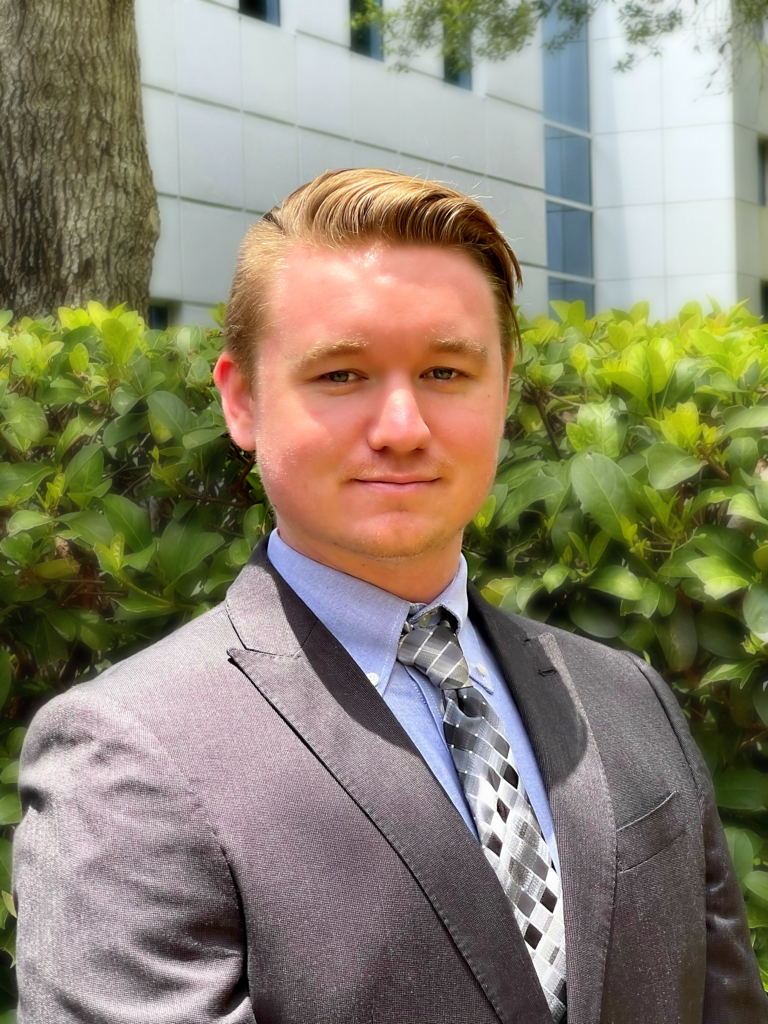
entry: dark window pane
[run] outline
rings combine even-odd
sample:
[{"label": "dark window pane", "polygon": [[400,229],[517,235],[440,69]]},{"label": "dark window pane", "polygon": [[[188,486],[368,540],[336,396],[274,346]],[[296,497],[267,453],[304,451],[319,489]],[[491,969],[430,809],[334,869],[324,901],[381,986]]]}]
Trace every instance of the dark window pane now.
[{"label": "dark window pane", "polygon": [[[543,54],[544,74],[544,114],[545,118],[585,130],[589,130],[588,60],[586,30],[583,26],[577,37],[564,44],[561,48],[550,51],[545,49]],[[543,32],[545,44],[567,30],[568,22],[560,19],[554,9],[543,19]]]},{"label": "dark window pane", "polygon": [[444,56],[444,79],[447,83],[471,90],[472,86],[471,53],[471,37],[467,34],[459,59],[448,55]]},{"label": "dark window pane", "polygon": [[586,315],[590,318],[594,312],[594,286],[588,283],[572,281],[550,277],[548,283],[548,292],[549,302],[558,300],[570,302],[581,300],[585,303]]},{"label": "dark window pane", "polygon": [[545,126],[545,148],[546,190],[548,194],[587,204],[591,203],[590,164],[590,140],[550,126]]},{"label": "dark window pane", "polygon": [[761,315],[764,321],[768,323],[768,282],[762,280],[761,285]]},{"label": "dark window pane", "polygon": [[[351,51],[379,60],[383,60],[383,48],[381,31],[376,27],[368,25],[360,28],[353,27],[351,31]],[[350,14],[354,15],[363,11],[365,7],[363,0],[350,0]],[[381,0],[377,0],[379,6],[381,6]]]},{"label": "dark window pane", "polygon": [[766,179],[766,175],[768,172],[768,140],[762,140],[758,141],[758,201],[760,205],[768,205],[768,189]]},{"label": "dark window pane", "polygon": [[279,15],[279,0],[239,0],[239,12],[276,25],[278,25],[280,20]]},{"label": "dark window pane", "polygon": [[463,68],[457,69],[446,59],[444,62],[444,79],[447,83],[471,90],[472,86],[472,75],[471,68]]},{"label": "dark window pane", "polygon": [[159,330],[164,330],[168,328],[169,324],[169,310],[167,306],[150,305],[149,310],[149,325],[150,329]]},{"label": "dark window pane", "polygon": [[547,201],[547,227],[548,269],[577,276],[592,277],[592,216],[591,212]]}]

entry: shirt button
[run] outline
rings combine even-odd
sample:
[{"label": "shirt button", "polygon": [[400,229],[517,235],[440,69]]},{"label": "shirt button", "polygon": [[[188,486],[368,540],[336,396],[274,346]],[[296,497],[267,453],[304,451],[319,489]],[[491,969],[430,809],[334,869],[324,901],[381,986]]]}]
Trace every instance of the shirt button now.
[{"label": "shirt button", "polygon": [[378,674],[374,672],[367,673],[367,677],[371,683],[376,687],[379,683],[380,679]]},{"label": "shirt button", "polygon": [[485,677],[489,673],[485,665],[478,663],[476,667],[480,674]]}]

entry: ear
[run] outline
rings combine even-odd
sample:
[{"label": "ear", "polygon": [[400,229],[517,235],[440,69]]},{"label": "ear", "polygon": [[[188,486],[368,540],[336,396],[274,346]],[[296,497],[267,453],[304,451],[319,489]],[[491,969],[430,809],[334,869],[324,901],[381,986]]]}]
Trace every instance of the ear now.
[{"label": "ear", "polygon": [[250,385],[237,363],[229,352],[225,350],[220,357],[214,369],[214,380],[221,394],[223,411],[230,434],[235,443],[245,450],[255,450],[255,402]]}]

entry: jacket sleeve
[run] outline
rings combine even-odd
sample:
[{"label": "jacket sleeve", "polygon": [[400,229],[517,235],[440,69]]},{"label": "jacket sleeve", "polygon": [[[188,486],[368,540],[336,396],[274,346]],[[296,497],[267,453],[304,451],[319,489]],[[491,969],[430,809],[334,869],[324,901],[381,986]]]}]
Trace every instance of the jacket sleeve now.
[{"label": "jacket sleeve", "polygon": [[14,841],[14,885],[18,911],[17,947],[20,1021],[24,1024],[86,1024],[255,1024],[244,978],[244,931],[235,886],[219,843],[193,790],[146,726],[121,706],[86,684],[52,701],[34,718],[21,757],[20,786],[24,815]]},{"label": "jacket sleeve", "polygon": [[641,659],[634,655],[627,655],[643,672],[662,704],[680,743],[691,770],[697,790],[701,815],[706,863],[706,899],[707,965],[703,1024],[768,1024],[768,997],[763,989],[755,956],[751,944],[744,903],[717,810],[711,777],[691,734],[684,716],[672,691],[662,678]]}]

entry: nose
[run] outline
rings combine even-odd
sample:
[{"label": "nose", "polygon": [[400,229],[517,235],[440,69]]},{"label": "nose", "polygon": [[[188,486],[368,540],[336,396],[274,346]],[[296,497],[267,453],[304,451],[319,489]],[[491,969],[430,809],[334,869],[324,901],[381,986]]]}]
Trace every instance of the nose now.
[{"label": "nose", "polygon": [[375,450],[389,449],[405,453],[426,447],[430,437],[430,431],[422,415],[416,396],[410,386],[400,386],[391,389],[384,394],[369,429],[368,440],[370,447]]}]

